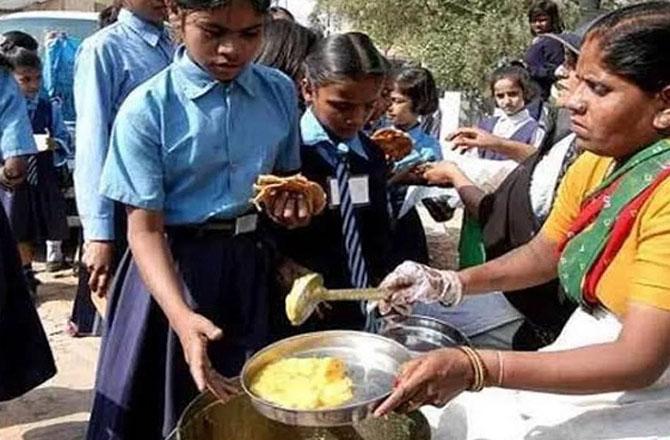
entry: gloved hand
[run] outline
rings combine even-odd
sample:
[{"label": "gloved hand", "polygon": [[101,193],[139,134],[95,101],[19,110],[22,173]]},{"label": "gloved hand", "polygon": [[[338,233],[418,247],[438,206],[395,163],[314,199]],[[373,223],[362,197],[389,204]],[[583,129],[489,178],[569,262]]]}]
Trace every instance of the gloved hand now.
[{"label": "gloved hand", "polygon": [[405,261],[400,265],[381,282],[380,288],[388,291],[388,296],[379,302],[379,309],[383,316],[394,310],[404,315],[409,315],[415,302],[430,303],[439,302],[446,306],[454,306],[460,303],[462,296],[462,284],[456,272],[437,270],[421,264],[410,261]]}]

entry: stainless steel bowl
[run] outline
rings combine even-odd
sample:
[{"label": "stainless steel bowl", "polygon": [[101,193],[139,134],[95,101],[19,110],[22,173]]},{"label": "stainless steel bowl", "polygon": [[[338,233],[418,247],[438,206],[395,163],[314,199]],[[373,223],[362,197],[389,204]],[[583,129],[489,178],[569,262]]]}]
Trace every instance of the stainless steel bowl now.
[{"label": "stainless steel bowl", "polygon": [[418,315],[404,316],[397,315],[382,319],[378,333],[383,336],[392,339],[406,347],[414,355],[441,348],[462,345],[470,345],[469,339],[460,331],[442,322],[430,317]]},{"label": "stainless steel bowl", "polygon": [[[368,417],[379,403],[391,393],[394,379],[403,363],[411,359],[409,351],[397,342],[381,336],[368,333],[352,331],[326,331],[300,335],[280,341],[269,346],[257,353],[244,364],[241,377],[243,389],[250,396],[253,406],[263,415],[273,420],[290,425],[316,427],[326,427],[350,425]],[[285,408],[265,400],[251,391],[251,384],[262,369],[272,362],[289,357],[325,357],[327,356],[337,357],[346,363],[348,374],[354,385],[354,398],[345,405],[333,408],[317,410],[300,410]]]}]

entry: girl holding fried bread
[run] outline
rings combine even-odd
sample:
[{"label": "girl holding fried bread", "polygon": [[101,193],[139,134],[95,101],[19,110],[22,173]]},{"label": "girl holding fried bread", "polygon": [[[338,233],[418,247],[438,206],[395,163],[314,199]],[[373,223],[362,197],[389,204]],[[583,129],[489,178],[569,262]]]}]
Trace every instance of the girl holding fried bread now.
[{"label": "girl holding fried bread", "polygon": [[[305,62],[305,78],[302,83],[302,92],[308,107],[301,120],[301,148],[302,172],[307,178],[320,184],[329,197],[323,214],[313,219],[309,226],[294,232],[288,231],[281,239],[281,250],[294,261],[310,270],[322,274],[327,288],[362,288],[376,285],[394,263],[390,257],[390,224],[387,194],[387,164],[383,153],[362,131],[380,96],[387,71],[387,62],[375,47],[367,35],[360,33],[346,33],[331,36],[319,42]],[[315,316],[297,330],[301,332],[330,329],[364,329],[367,315],[359,303],[341,302],[324,309],[320,317]],[[283,318],[285,331],[292,332],[287,320]]]},{"label": "girl holding fried bread", "polygon": [[[101,179],[101,194],[125,205],[128,215],[128,237],[132,258],[126,256],[110,299],[107,326],[101,354],[88,438],[155,439],[167,437],[190,400],[207,387],[224,399],[236,390],[226,378],[238,375],[246,357],[269,342],[269,277],[272,259],[266,237],[266,224],[274,222],[289,228],[305,225],[312,215],[303,197],[293,192],[280,191],[263,206],[271,220],[256,215],[250,202],[258,176],[275,172],[290,173],[300,168],[297,95],[292,80],[277,70],[251,63],[261,41],[263,25],[268,17],[269,0],[177,0],[169,6],[179,25],[183,43],[169,67],[131,93],[120,109],[112,133],[110,149]],[[263,120],[262,131],[255,122]]]}]

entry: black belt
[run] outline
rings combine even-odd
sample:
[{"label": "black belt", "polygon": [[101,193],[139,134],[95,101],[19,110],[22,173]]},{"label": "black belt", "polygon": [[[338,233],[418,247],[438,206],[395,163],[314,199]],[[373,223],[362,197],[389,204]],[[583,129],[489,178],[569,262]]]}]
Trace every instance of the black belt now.
[{"label": "black belt", "polygon": [[[173,225],[166,226],[166,232],[170,235],[183,235],[196,237],[200,237],[208,235],[212,235],[235,236],[255,232],[259,227],[257,214],[248,214],[232,219],[219,219],[211,220],[201,224],[195,224]],[[256,218],[251,220],[251,215]]]}]

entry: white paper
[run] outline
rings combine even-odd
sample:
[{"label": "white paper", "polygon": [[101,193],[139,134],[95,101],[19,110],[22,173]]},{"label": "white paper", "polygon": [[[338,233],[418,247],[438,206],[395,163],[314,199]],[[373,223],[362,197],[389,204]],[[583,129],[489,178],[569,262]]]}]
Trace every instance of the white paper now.
[{"label": "white paper", "polygon": [[362,176],[357,176],[349,178],[349,188],[352,201],[353,205],[366,205],[370,203],[369,182],[369,178],[366,174]]},{"label": "white paper", "polygon": [[[365,175],[360,176],[352,176],[349,180],[349,191],[352,202],[352,204],[358,206],[370,204],[369,180],[369,176]],[[330,177],[329,182],[329,193],[330,198],[329,203],[331,207],[339,206],[341,202],[341,196],[338,183],[336,179]]]},{"label": "white paper", "polygon": [[420,203],[422,199],[429,198],[438,197],[446,195],[451,196],[455,201],[459,200],[457,191],[452,188],[429,187],[425,186],[409,186],[405,199],[399,213],[398,217],[401,218],[405,215],[415,206]]},{"label": "white paper", "polygon": [[49,139],[49,135],[47,134],[38,134],[34,135],[34,140],[38,151],[43,152],[43,151],[47,151],[49,148],[47,141]]}]

